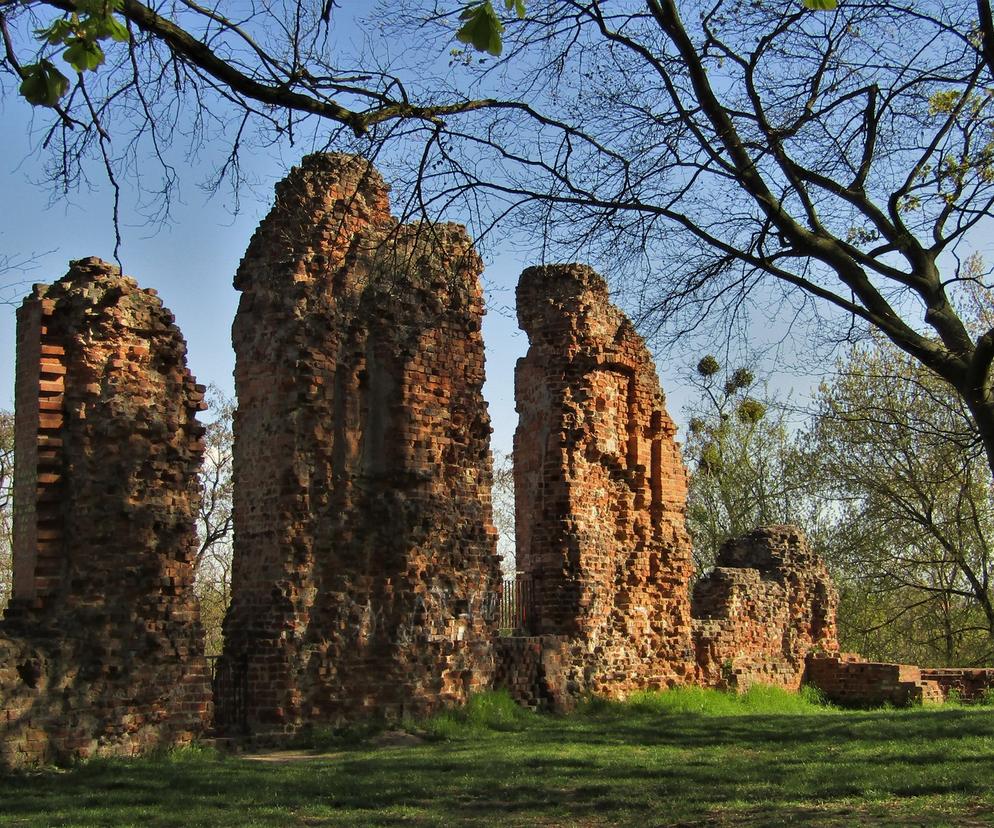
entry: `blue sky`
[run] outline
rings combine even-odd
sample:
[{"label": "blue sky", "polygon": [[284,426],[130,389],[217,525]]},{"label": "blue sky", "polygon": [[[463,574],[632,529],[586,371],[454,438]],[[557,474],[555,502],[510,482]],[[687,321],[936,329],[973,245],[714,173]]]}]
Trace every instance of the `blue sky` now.
[{"label": "blue sky", "polygon": [[[157,228],[124,225],[122,255],[125,271],[145,287],[155,288],[174,315],[189,344],[189,365],[200,382],[216,384],[228,394],[233,393],[233,354],[230,343],[230,328],[239,296],[230,283],[254,229],[269,208],[272,186],[285,172],[285,164],[275,159],[261,159],[256,172],[263,184],[242,201],[242,213],[233,216],[223,197],[207,198],[196,185],[195,170],[183,184],[184,203],[176,206],[171,224]],[[10,99],[4,105],[0,139],[4,148],[3,203],[17,207],[6,211],[0,229],[0,252],[15,258],[37,255],[36,266],[23,273],[6,274],[6,282],[26,280],[23,290],[5,292],[4,297],[25,295],[33,282],[51,282],[64,275],[69,260],[93,255],[113,261],[114,238],[109,187],[97,179],[97,189],[60,197],[33,182],[39,177],[39,161],[30,154],[25,107]],[[515,360],[524,353],[528,343],[513,318],[513,290],[519,271],[527,264],[510,252],[499,253],[488,260],[484,278],[489,308],[485,323],[488,380],[486,391],[495,430],[495,447],[509,451],[516,419],[513,404],[513,371]],[[0,408],[13,407],[14,306],[0,305]]]},{"label": "blue sky", "polygon": [[[239,297],[230,282],[257,224],[269,209],[274,185],[305,150],[280,157],[258,154],[252,158],[252,172],[259,184],[242,198],[240,213],[233,216],[229,202],[222,196],[208,197],[198,186],[203,174],[194,167],[187,168],[181,181],[181,201],[174,206],[170,223],[154,227],[135,224],[133,207],[136,196],[131,181],[123,180],[123,243],[121,256],[126,271],[144,287],[155,288],[173,313],[188,342],[190,367],[201,383],[214,383],[230,395],[233,391],[230,327]],[[31,135],[31,108],[18,98],[11,95],[0,101],[0,144],[4,149],[0,178],[5,209],[0,228],[0,253],[16,259],[35,256],[33,269],[3,276],[0,286],[24,280],[23,289],[0,291],[0,298],[20,300],[34,282],[50,283],[65,274],[69,260],[93,255],[113,261],[114,240],[111,188],[95,168],[91,187],[63,196],[42,182],[44,157],[33,149],[37,136]],[[494,428],[493,447],[509,453],[516,424],[513,396],[513,366],[528,346],[513,316],[514,288],[520,271],[532,262],[506,247],[489,253],[483,278],[489,307],[484,326],[488,380],[485,389]],[[13,408],[14,305],[0,305],[0,408]],[[670,413],[678,418],[681,394],[670,394]],[[662,377],[666,390],[678,390],[675,374]]]}]

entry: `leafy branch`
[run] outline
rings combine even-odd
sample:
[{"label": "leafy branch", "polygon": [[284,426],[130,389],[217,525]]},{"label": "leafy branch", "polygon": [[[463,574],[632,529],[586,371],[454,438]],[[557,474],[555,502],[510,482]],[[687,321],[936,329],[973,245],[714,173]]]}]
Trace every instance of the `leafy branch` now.
[{"label": "leafy branch", "polygon": [[[465,6],[459,18],[463,22],[455,35],[459,42],[472,46],[479,51],[488,53],[496,57],[502,54],[504,27],[490,0],[472,3]],[[833,10],[838,6],[836,0],[801,0],[801,4],[807,9],[820,11]],[[505,9],[509,12],[513,10],[519,19],[524,19],[526,11],[524,0],[504,0]]]},{"label": "leafy branch", "polygon": [[[78,73],[95,70],[104,63],[106,58],[100,41],[128,42],[129,36],[127,27],[114,16],[123,7],[123,0],[80,0],[77,4],[78,11],[72,11],[43,29],[34,30],[37,39],[49,47],[65,46],[61,58]],[[46,56],[36,62],[20,67],[21,82],[19,91],[27,101],[36,106],[56,107],[69,90],[70,81]]]}]

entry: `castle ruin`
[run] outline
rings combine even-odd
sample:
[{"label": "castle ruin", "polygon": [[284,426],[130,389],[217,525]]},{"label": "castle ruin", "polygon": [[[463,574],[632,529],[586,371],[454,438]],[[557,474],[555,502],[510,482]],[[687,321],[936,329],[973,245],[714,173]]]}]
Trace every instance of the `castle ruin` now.
[{"label": "castle ruin", "polygon": [[979,694],[994,684],[994,671],[931,671],[868,663],[838,651],[835,635],[836,594],[826,568],[793,527],[767,527],[728,543],[691,592],[692,558],[685,522],[687,476],[650,353],[595,271],[576,263],[528,268],[518,286],[518,314],[530,346],[515,373],[518,424],[514,455],[519,566],[533,596],[526,625],[498,630],[501,585],[491,511],[490,425],[483,388],[481,262],[462,226],[400,223],[389,214],[388,188],[369,162],[349,155],[312,154],[277,187],[275,204],[256,232],[234,280],[241,297],[233,329],[236,363],[234,550],[232,597],[212,692],[193,584],[203,427],[195,421],[205,393],[186,369],[183,337],[157,297],[97,258],[76,261],[61,281],[34,289],[18,313],[14,594],[0,627],[0,764],[16,765],[182,744],[209,731],[279,739],[307,727],[374,717],[422,716],[498,686],[527,706],[566,709],[586,693],[614,696],[690,683],[740,690],[759,682],[795,689],[806,679],[840,700],[941,698],[948,691]]},{"label": "castle ruin", "polygon": [[369,162],[345,155],[312,155],[277,187],[276,203],[253,237],[234,281],[242,296],[233,328],[236,363],[235,475],[233,601],[225,623],[225,646],[221,664],[232,692],[244,693],[245,710],[227,693],[217,698],[220,718],[258,732],[293,732],[306,722],[335,722],[359,715],[425,715],[443,704],[457,704],[490,684],[499,569],[490,503],[490,423],[483,397],[482,263],[461,226],[449,225],[400,225],[390,216],[386,185]]}]

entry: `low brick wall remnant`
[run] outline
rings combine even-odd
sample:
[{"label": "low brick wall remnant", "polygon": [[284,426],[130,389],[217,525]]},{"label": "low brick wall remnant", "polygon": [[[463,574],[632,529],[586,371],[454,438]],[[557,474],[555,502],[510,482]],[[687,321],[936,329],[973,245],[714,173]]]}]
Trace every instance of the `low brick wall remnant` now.
[{"label": "low brick wall remnant", "polygon": [[621,696],[633,690],[663,688],[693,679],[688,586],[692,569],[691,546],[685,527],[686,475],[650,352],[626,316],[609,301],[606,282],[588,266],[572,264],[528,268],[522,273],[517,290],[518,318],[530,341],[527,355],[517,363],[515,379],[519,423],[515,434],[514,459],[518,567],[534,584],[534,610],[529,632],[556,638],[556,649],[563,648],[563,667],[569,692]]},{"label": "low brick wall remnant", "polygon": [[697,668],[697,682],[706,687],[746,689],[754,683],[769,684],[795,690],[801,685],[807,653],[817,650],[832,652],[838,649],[835,621],[838,598],[826,566],[810,547],[800,530],[792,526],[769,526],[726,542],[719,552],[714,570],[696,582],[692,599],[693,629]]},{"label": "low brick wall remnant", "polygon": [[219,668],[230,693],[218,695],[218,721],[225,729],[275,735],[291,733],[303,726],[374,716],[423,715],[491,686],[499,575],[491,510],[490,422],[483,396],[482,263],[461,225],[400,225],[390,216],[387,186],[370,163],[353,155],[310,155],[277,186],[275,204],[254,235],[234,281],[242,296],[233,328],[239,407],[234,420],[234,554],[231,608],[225,623],[225,647]]},{"label": "low brick wall remnant", "polygon": [[944,695],[938,683],[924,678],[922,667],[889,663],[867,662],[857,655],[848,653],[811,653],[807,660],[806,682],[819,690],[830,701],[844,705],[870,707],[890,704],[901,707],[918,704],[937,704],[944,702]]},{"label": "low brick wall remnant", "polygon": [[568,640],[558,636],[512,636],[496,638],[495,642],[496,668],[494,676],[494,687],[507,691],[516,702],[531,709],[561,712],[571,710],[578,698],[577,688],[569,679],[569,663]]},{"label": "low brick wall remnant", "polygon": [[182,744],[203,733],[210,711],[210,682],[193,583],[197,541],[194,524],[200,490],[197,475],[203,452],[203,427],[195,421],[205,393],[186,368],[186,345],[171,315],[152,290],[143,290],[111,264],[91,258],[73,262],[67,275],[51,286],[37,285],[18,311],[16,386],[16,470],[13,596],[0,627],[0,764],[16,765],[98,755],[129,755],[154,747]]},{"label": "low brick wall remnant", "polygon": [[965,703],[977,703],[994,704],[994,668],[920,668],[923,681],[934,682],[940,689],[945,700],[954,698]]}]

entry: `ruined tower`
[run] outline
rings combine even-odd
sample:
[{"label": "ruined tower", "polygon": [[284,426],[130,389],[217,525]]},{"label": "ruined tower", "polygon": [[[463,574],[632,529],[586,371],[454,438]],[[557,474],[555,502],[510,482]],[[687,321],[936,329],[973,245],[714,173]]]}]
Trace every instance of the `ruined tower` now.
[{"label": "ruined tower", "polygon": [[16,384],[16,468],[13,596],[0,629],[0,759],[12,764],[94,754],[128,754],[153,746],[181,743],[202,732],[209,714],[210,682],[193,583],[197,544],[195,527],[203,428],[195,419],[205,395],[186,367],[186,345],[171,315],[152,290],[143,290],[113,266],[93,257],[73,262],[67,276],[50,286],[37,285],[18,312]]},{"label": "ruined tower", "polygon": [[228,728],[249,727],[258,732],[288,733],[310,722],[332,722],[364,715],[422,714],[488,685],[492,671],[493,608],[499,573],[490,503],[489,419],[483,397],[481,262],[463,228],[455,225],[400,225],[389,215],[388,189],[372,165],[356,156],[310,155],[277,186],[275,205],[255,233],[234,281],[242,295],[233,328],[239,406],[235,419],[235,550],[232,595],[221,668],[231,691],[218,695],[219,719]]},{"label": "ruined tower", "polygon": [[690,680],[694,673],[688,588],[692,568],[691,547],[684,525],[686,476],[651,356],[628,318],[610,303],[605,281],[589,267],[572,264],[528,268],[522,273],[517,290],[518,319],[529,340],[529,350],[516,369],[516,401],[519,417],[514,446],[518,568],[532,579],[534,592],[533,635],[561,637],[568,652],[563,658],[575,689],[615,695],[639,688],[658,688]]}]

